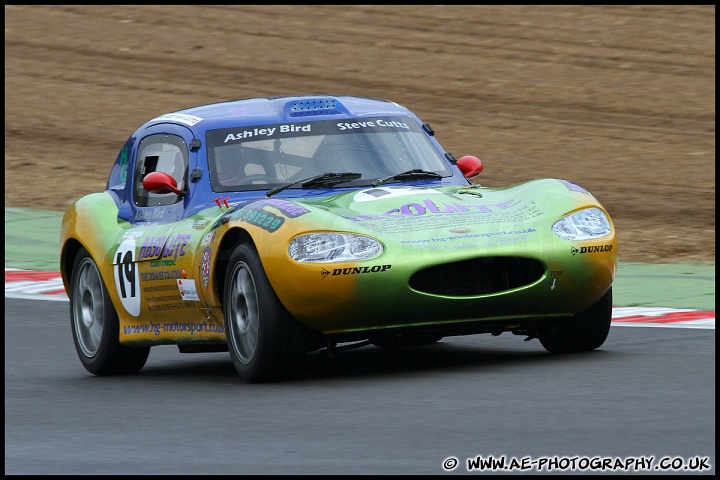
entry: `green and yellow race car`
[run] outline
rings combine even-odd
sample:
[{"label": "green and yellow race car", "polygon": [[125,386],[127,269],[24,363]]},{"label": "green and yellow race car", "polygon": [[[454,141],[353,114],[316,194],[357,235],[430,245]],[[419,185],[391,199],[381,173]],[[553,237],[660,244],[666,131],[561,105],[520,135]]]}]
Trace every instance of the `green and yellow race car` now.
[{"label": "green and yellow race car", "polygon": [[252,383],[288,379],[297,373],[304,355],[371,344],[388,348],[432,343],[448,336],[507,332],[537,339],[551,353],[595,350],[605,342],[611,323],[613,282],[619,257],[616,233],[608,213],[591,193],[566,179],[539,179],[501,188],[489,188],[472,181],[483,169],[476,156],[455,157],[440,146],[431,127],[402,105],[389,101],[359,97],[318,95],[245,99],[189,108],[159,116],[142,125],[124,143],[109,174],[106,190],[79,198],[63,215],[61,239],[61,273],[70,301],[71,326],[77,353],[85,369],[96,375],[133,374],[145,365],[151,346],[176,344],[181,352],[228,351],[239,376]]}]

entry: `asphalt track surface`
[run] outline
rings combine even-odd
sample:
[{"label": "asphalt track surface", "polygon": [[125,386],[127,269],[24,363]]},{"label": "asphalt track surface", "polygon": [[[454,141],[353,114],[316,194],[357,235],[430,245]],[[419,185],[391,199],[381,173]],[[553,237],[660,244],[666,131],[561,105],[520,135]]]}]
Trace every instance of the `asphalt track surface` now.
[{"label": "asphalt track surface", "polygon": [[[488,473],[467,470],[467,460],[479,456],[534,461],[572,459],[627,460],[653,457],[652,467],[574,472],[556,469],[550,473],[658,474],[662,457],[687,465],[699,459],[711,468],[668,473],[715,473],[715,344],[714,329],[612,327],[608,341],[597,351],[567,356],[550,356],[537,342],[510,335],[453,337],[430,346],[397,350],[368,347],[341,352],[332,363],[318,356],[310,356],[300,376],[291,382],[263,385],[244,384],[236,375],[227,353],[181,354],[172,346],[153,348],[146,366],[138,375],[108,378],[92,377],[81,366],[73,350],[66,303],[7,298],[6,302],[5,349],[5,474],[444,474],[443,463],[452,456],[461,462],[451,473]],[[527,470],[501,471],[496,473],[527,473]]]},{"label": "asphalt track surface", "polygon": [[[333,360],[311,355],[297,380],[267,385],[248,385],[237,377],[227,353],[184,355],[171,346],[153,348],[146,366],[138,375],[100,379],[86,373],[77,359],[70,334],[68,302],[6,297],[5,305],[5,474],[477,474],[489,471],[469,469],[468,462],[480,457],[543,464],[548,473],[677,474],[715,474],[715,385],[714,266],[621,264],[615,286],[615,305],[631,308],[663,307],[712,311],[712,328],[690,328],[691,325],[638,324],[649,328],[623,328],[615,321],[607,342],[597,351],[565,356],[551,356],[536,342],[507,334],[447,338],[435,345],[398,350],[369,347],[343,352]],[[52,272],[58,245],[58,212],[36,212],[33,218],[21,209],[6,209],[6,267]],[[570,466],[593,462],[614,466],[573,471]],[[493,473],[530,473],[518,468]],[[662,468],[673,463],[681,470]],[[458,466],[445,470],[455,458]]]}]

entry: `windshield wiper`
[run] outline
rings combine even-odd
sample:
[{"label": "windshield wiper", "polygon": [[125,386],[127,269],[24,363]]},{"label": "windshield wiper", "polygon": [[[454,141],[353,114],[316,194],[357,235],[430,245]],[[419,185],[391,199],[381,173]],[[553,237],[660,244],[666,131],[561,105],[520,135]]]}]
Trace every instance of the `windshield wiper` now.
[{"label": "windshield wiper", "polygon": [[392,180],[410,180],[419,179],[438,178],[442,178],[442,175],[432,171],[427,171],[419,169],[413,169],[407,171],[381,178],[372,183],[372,187],[376,187],[385,183]]},{"label": "windshield wiper", "polygon": [[275,187],[271,189],[266,193],[266,197],[270,197],[275,194],[293,186],[302,184],[302,188],[310,188],[332,186],[336,184],[345,182],[357,179],[361,177],[363,173],[349,172],[327,172],[325,173]]}]

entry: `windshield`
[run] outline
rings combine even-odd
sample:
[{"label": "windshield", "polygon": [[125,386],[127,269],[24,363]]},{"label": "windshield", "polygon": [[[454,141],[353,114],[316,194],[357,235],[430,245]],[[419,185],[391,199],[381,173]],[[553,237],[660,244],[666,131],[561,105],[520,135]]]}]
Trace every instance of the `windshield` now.
[{"label": "windshield", "polygon": [[[444,177],[452,175],[445,161],[413,119],[409,117],[377,117],[377,118],[289,123],[207,131],[209,169],[213,190],[219,192],[267,189],[329,172],[359,172],[360,178],[343,183],[337,186],[369,185],[378,179],[417,169],[436,173]],[[289,188],[302,188],[298,185]]]}]

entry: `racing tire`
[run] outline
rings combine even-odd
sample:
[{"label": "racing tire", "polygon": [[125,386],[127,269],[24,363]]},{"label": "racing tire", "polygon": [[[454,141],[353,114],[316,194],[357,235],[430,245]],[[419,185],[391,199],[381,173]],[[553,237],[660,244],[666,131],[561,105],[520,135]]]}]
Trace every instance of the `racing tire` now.
[{"label": "racing tire", "polygon": [[148,358],[150,347],[129,347],[119,344],[119,320],[97,265],[88,252],[83,247],[74,261],[69,292],[71,325],[76,352],[82,364],[87,371],[98,376],[122,375],[135,373],[142,369]]},{"label": "racing tire", "polygon": [[538,329],[538,337],[544,348],[549,352],[558,354],[590,351],[598,348],[604,343],[608,336],[612,318],[612,286],[599,301],[586,310],[568,319],[564,319],[556,323],[551,323]]},{"label": "racing tire", "polygon": [[294,377],[300,369],[301,361],[306,352],[305,345],[306,333],[300,323],[287,311],[278,298],[269,281],[255,248],[248,244],[240,244],[231,255],[224,285],[223,307],[228,347],[233,364],[240,377],[251,383],[262,383],[288,379]]}]

